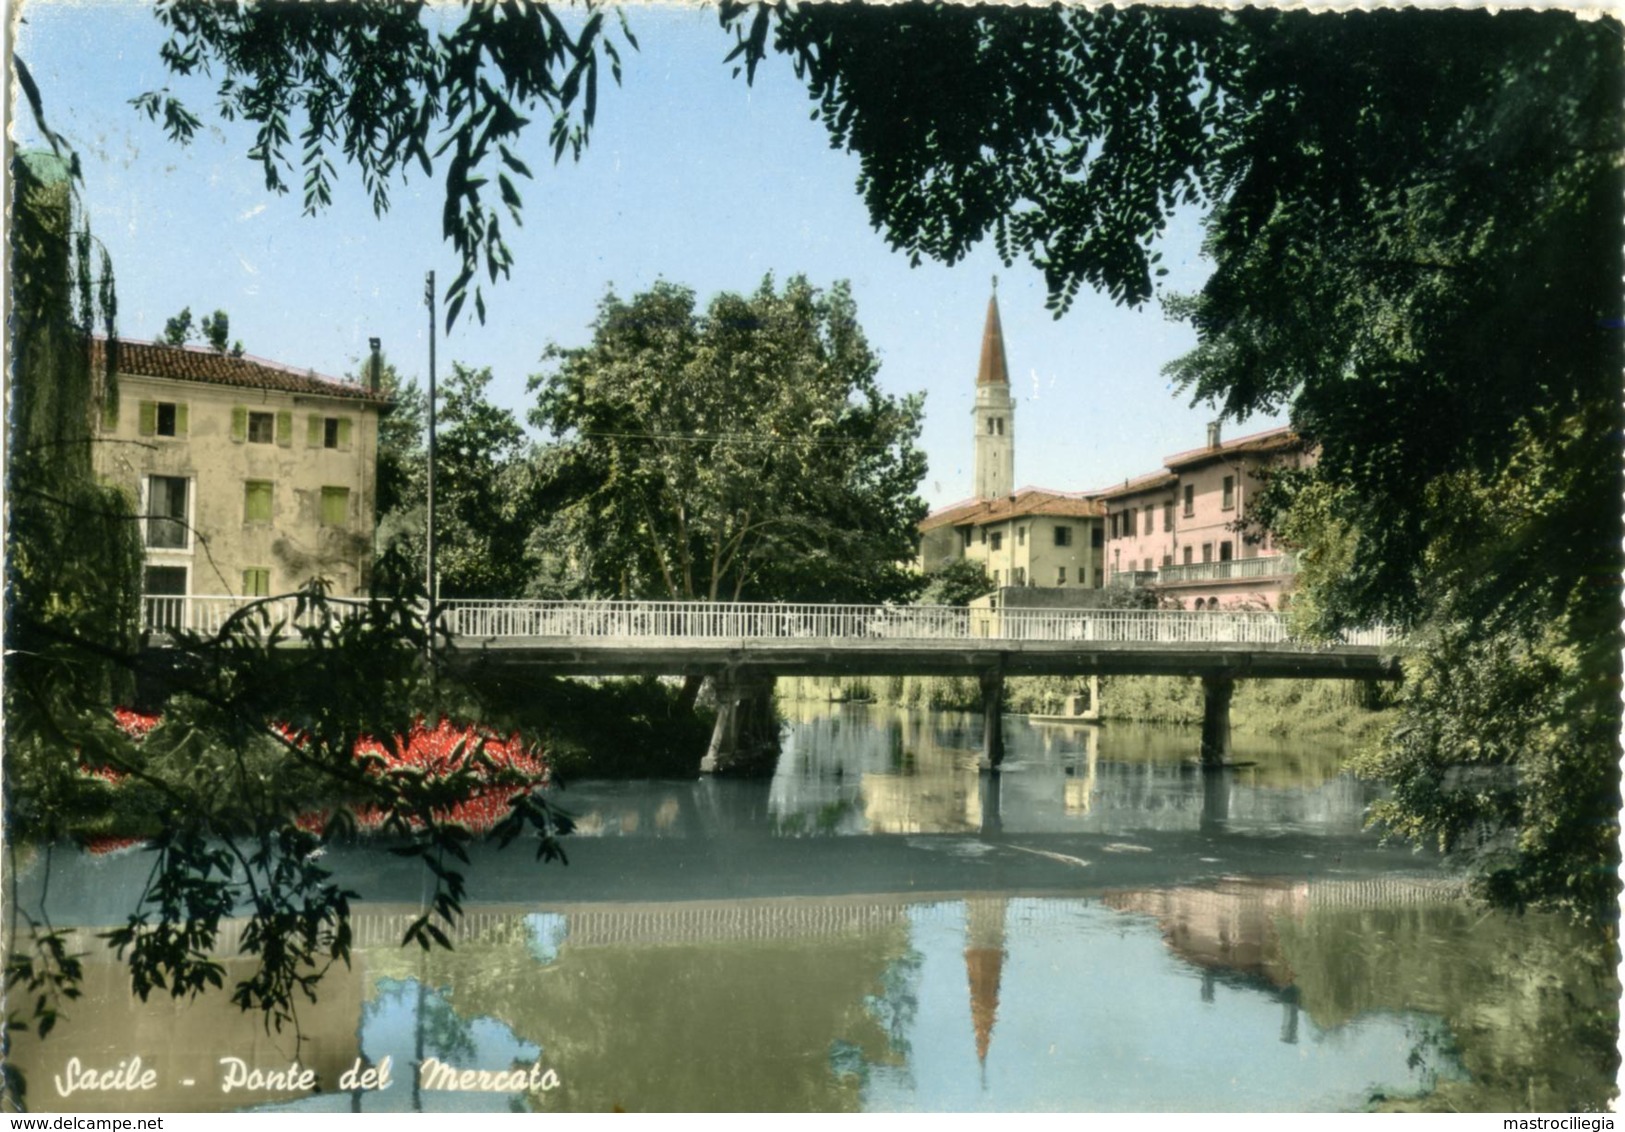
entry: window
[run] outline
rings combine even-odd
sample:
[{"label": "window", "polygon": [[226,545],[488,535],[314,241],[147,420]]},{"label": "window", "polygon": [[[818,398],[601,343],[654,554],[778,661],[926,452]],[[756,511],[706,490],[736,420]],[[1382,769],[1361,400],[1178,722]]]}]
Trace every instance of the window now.
[{"label": "window", "polygon": [[1174,511],[1174,505],[1171,501],[1163,504],[1163,532],[1171,532],[1173,529]]},{"label": "window", "polygon": [[1173,557],[1171,553],[1162,555],[1162,567],[1169,567],[1173,565]]},{"label": "window", "polygon": [[349,450],[351,446],[352,420],[346,417],[329,417],[318,414],[312,414],[308,417],[307,446],[313,448],[323,448],[337,450]]},{"label": "window", "polygon": [[1002,417],[992,419],[996,435],[1003,436],[1005,433],[1004,421]]},{"label": "window", "polygon": [[245,442],[264,444],[275,444],[282,447],[292,446],[293,414],[287,410],[272,412],[259,410],[253,411],[244,406],[236,406],[232,409],[231,438],[234,442]]},{"label": "window", "polygon": [[991,550],[995,552],[1002,550],[1002,532],[994,532],[991,537]]},{"label": "window", "polygon": [[972,530],[968,526],[960,530],[963,548],[968,550],[972,543]]},{"label": "window", "polygon": [[183,403],[143,401],[139,403],[139,431],[142,436],[184,437],[188,431],[188,417],[187,406]]},{"label": "window", "polygon": [[1056,526],[1054,529],[1054,545],[1058,547],[1066,547],[1071,545],[1072,541],[1072,529],[1068,526]]},{"label": "window", "polygon": [[1104,532],[1101,526],[1097,525],[1092,525],[1091,530],[1091,546],[1096,549],[1101,549],[1104,544]]},{"label": "window", "polygon": [[349,518],[349,500],[350,492],[347,487],[323,487],[321,493],[321,525],[326,526],[345,526]]},{"label": "window", "polygon": [[980,529],[980,543],[985,546],[988,541],[988,533],[985,527]]},{"label": "window", "polygon": [[1111,536],[1114,540],[1120,537],[1120,522],[1121,514],[1117,512],[1113,512],[1110,516],[1111,530]]},{"label": "window", "polygon": [[1182,564],[1187,565],[1192,564],[1193,558],[1193,548],[1190,546],[1184,546],[1182,553]]},{"label": "window", "polygon": [[148,547],[166,549],[186,549],[189,545],[187,525],[188,479],[183,477],[159,476],[148,476],[146,543]]},{"label": "window", "polygon": [[1067,567],[1060,565],[1057,569],[1057,585],[1062,586],[1066,584]]},{"label": "window", "polygon": [[261,597],[268,596],[270,592],[270,568],[253,567],[243,570],[243,596],[250,597]]},{"label": "window", "polygon": [[1154,525],[1154,508],[1150,505],[1146,505],[1143,510],[1144,526],[1144,534],[1148,536],[1153,533]]},{"label": "window", "polygon": [[249,412],[247,419],[247,438],[249,443],[268,444],[274,443],[275,437],[274,431],[275,421],[274,414],[269,412]]},{"label": "window", "polygon": [[1183,489],[1183,513],[1184,517],[1192,517],[1194,514],[1194,485],[1186,484]]},{"label": "window", "polygon": [[245,481],[244,523],[269,523],[272,518],[272,483],[268,481]]},{"label": "window", "polygon": [[1212,560],[1212,555],[1213,547],[1212,543],[1204,543],[1202,546],[1202,563],[1210,563]]},{"label": "window", "polygon": [[1025,546],[1025,526],[1018,526],[1017,531],[1017,546]]},{"label": "window", "polygon": [[1026,573],[1025,568],[1017,568],[1012,571],[1012,583],[1016,586],[1024,586],[1026,583]]},{"label": "window", "polygon": [[1233,543],[1230,541],[1222,541],[1219,545],[1219,561],[1224,562],[1232,561],[1233,556]]},{"label": "window", "polygon": [[1222,507],[1225,511],[1234,509],[1234,489],[1235,483],[1233,475],[1228,475],[1223,478],[1222,487]]},{"label": "window", "polygon": [[168,566],[150,566],[145,568],[143,582],[143,593],[156,596],[184,596],[187,592],[187,571],[186,567]]}]

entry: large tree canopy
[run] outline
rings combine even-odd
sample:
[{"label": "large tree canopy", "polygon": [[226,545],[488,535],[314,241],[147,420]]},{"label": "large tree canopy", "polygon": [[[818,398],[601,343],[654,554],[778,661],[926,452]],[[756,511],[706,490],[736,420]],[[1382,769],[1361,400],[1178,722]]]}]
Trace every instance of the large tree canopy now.
[{"label": "large tree canopy", "polygon": [[876,383],[878,364],[858,327],[854,305],[844,283],[823,294],[798,276],[779,291],[769,277],[753,295],[721,294],[701,313],[690,290],[664,283],[626,302],[611,294],[601,304],[589,347],[549,349],[555,370],[531,380],[541,397],[531,422],[562,440],[549,455],[545,498],[555,519],[544,539],[583,593],[596,596],[726,600],[879,601],[911,596],[918,583],[906,567],[925,506],[914,494],[926,468],[916,447],[922,399],[883,396]]}]

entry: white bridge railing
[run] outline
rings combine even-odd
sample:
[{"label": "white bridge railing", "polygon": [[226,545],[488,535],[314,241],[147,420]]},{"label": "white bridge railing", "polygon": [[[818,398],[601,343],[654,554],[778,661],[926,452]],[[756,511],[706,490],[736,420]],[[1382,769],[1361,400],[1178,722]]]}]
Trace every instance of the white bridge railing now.
[{"label": "white bridge railing", "polygon": [[[563,639],[673,644],[703,640],[754,641],[1029,641],[1173,644],[1285,644],[1294,642],[1284,615],[1265,611],[1186,611],[1085,609],[995,610],[926,606],[626,601],[455,600],[439,603],[439,625],[453,637],[481,640]],[[183,629],[216,633],[231,614],[252,600],[263,602],[253,614],[267,625],[295,625],[296,598],[255,599],[224,596],[143,597],[146,627],[161,634]],[[1387,629],[1380,627],[1347,634],[1337,645],[1385,647],[1396,642]],[[318,616],[308,608],[300,620],[308,622]]]}]

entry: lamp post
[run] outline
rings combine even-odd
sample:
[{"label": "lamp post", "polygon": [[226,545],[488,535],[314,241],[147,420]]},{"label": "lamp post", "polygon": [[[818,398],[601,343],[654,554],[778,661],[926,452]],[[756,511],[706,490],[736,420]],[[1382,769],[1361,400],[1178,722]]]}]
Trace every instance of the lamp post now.
[{"label": "lamp post", "polygon": [[435,528],[436,409],[436,338],[435,273],[431,270],[426,276],[425,301],[429,317],[429,344],[427,428],[426,529],[426,578],[429,608],[428,622],[429,636],[429,650],[433,651],[433,634],[436,628],[438,587],[437,582]]}]

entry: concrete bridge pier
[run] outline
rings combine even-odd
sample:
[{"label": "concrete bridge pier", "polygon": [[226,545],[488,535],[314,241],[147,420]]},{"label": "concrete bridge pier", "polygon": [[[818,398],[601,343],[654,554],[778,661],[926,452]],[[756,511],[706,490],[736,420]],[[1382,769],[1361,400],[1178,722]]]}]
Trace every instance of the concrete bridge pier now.
[{"label": "concrete bridge pier", "polygon": [[780,724],[774,709],[773,694],[775,679],[774,675],[726,673],[712,677],[717,713],[709,748],[700,765],[701,772],[740,776],[763,776],[772,774],[780,751]]},{"label": "concrete bridge pier", "polygon": [[1226,674],[1201,677],[1204,699],[1204,705],[1201,735],[1201,762],[1204,767],[1215,767],[1223,765],[1229,757],[1231,745],[1230,706],[1234,690],[1234,679]]},{"label": "concrete bridge pier", "polygon": [[1002,706],[1004,678],[1001,670],[981,672],[980,677],[983,704],[984,728],[982,766],[996,768],[1001,765],[1005,754],[1002,724]]}]

